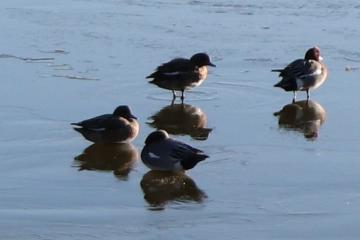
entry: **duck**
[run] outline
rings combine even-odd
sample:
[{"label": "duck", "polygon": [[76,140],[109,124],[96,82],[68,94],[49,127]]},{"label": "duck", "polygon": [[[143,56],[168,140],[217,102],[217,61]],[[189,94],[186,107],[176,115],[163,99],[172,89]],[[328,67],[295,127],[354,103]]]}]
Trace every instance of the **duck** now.
[{"label": "duck", "polygon": [[88,140],[95,143],[121,143],[130,142],[135,139],[138,134],[139,130],[139,125],[136,119],[137,119],[131,112],[130,108],[125,105],[121,105],[116,108],[112,114],[106,114],[95,117],[75,123],[70,123],[75,126],[74,130],[78,131],[80,133]]},{"label": "duck", "polygon": [[297,101],[296,100],[296,95],[297,91],[306,91],[307,95],[307,101],[310,97],[310,91],[318,88],[324,83],[327,78],[328,72],[326,65],[322,62],[323,58],[320,54],[320,48],[316,46],[307,50],[304,59],[298,59],[294,61],[289,64],[283,69],[273,69],[272,72],[279,72],[279,77],[283,77],[280,81],[273,86],[275,87],[279,87],[287,91],[293,91],[293,102]]},{"label": "duck", "polygon": [[145,141],[145,145],[142,150],[141,154],[141,158],[143,162],[146,166],[152,170],[178,172],[187,170],[191,169],[196,166],[199,162],[204,160],[209,157],[202,151],[184,143],[173,139],[169,137],[168,133],[164,130],[156,130],[148,135]]},{"label": "duck", "polygon": [[181,100],[184,101],[184,91],[192,88],[201,85],[203,81],[207,78],[208,71],[207,66],[217,67],[212,63],[208,54],[204,53],[195,53],[190,59],[182,58],[176,58],[157,67],[155,71],[146,77],[148,79],[153,79],[148,83],[154,84],[161,88],[171,90],[173,94],[173,101],[176,97],[175,91],[181,91]]}]

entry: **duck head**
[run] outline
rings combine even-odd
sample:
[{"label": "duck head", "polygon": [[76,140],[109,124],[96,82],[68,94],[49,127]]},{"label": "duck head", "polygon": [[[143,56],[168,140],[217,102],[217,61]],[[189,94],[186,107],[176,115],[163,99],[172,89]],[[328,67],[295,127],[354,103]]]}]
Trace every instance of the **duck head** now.
[{"label": "duck head", "polygon": [[216,67],[216,65],[212,63],[211,62],[210,57],[205,53],[198,53],[194,55],[190,58],[190,61],[197,67],[207,66],[211,66]]},{"label": "duck head", "polygon": [[323,59],[321,55],[320,54],[320,48],[316,46],[314,47],[309,49],[306,53],[304,58],[305,60],[309,60],[322,61]]},{"label": "duck head", "polygon": [[148,135],[148,136],[145,141],[145,143],[146,145],[154,143],[169,138],[169,137],[168,133],[164,130],[159,130],[155,131]]},{"label": "duck head", "polygon": [[120,105],[122,106],[119,106],[114,110],[113,115],[121,117],[128,119],[137,119],[131,112],[130,108],[129,107],[125,105]]}]

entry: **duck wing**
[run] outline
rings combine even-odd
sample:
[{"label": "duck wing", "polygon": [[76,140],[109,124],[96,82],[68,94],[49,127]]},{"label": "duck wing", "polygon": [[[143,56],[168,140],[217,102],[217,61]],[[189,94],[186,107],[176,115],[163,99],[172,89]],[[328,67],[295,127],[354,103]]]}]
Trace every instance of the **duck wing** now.
[{"label": "duck wing", "polygon": [[126,126],[126,120],[120,117],[117,117],[111,114],[106,114],[92,118],[76,123],[70,123],[73,125],[82,127],[86,129],[93,130],[101,130],[108,129],[121,128]]},{"label": "duck wing", "polygon": [[275,87],[279,87],[283,88],[288,91],[293,90],[298,90],[301,88],[307,87],[312,85],[316,79],[316,77],[322,73],[322,68],[321,63],[314,60],[307,60],[299,59],[294,61],[287,66],[283,69],[279,70],[272,70],[280,72],[279,76],[282,77],[281,81],[274,85]]},{"label": "duck wing", "polygon": [[283,69],[273,70],[274,71],[280,72],[279,76],[285,78],[296,78],[317,73],[317,72],[320,66],[321,69],[321,64],[318,62],[314,60],[307,60],[299,59],[292,62]]},{"label": "duck wing", "polygon": [[157,78],[164,75],[172,75],[183,72],[187,72],[192,71],[195,69],[193,65],[191,64],[190,60],[182,58],[177,58],[172,60],[157,67],[155,72],[154,72],[145,78]]},{"label": "duck wing", "polygon": [[200,161],[205,160],[208,156],[200,150],[190,146],[184,143],[171,139],[167,139],[144,147],[142,154],[142,158],[145,164],[151,166],[152,169],[157,170],[185,170],[189,169],[193,167]]},{"label": "duck wing", "polygon": [[180,161],[180,162],[184,170],[187,170],[192,168],[199,162],[204,160],[210,156],[207,155],[202,151],[198,149],[184,143],[173,140],[174,146],[172,150],[171,156],[175,159],[181,160]]}]

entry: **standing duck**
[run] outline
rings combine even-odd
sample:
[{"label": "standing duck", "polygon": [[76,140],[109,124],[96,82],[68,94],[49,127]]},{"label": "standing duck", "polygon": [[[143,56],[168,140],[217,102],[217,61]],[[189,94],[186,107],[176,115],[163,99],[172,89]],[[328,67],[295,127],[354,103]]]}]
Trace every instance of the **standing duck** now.
[{"label": "standing duck", "polygon": [[172,91],[173,95],[173,101],[176,97],[175,91],[181,91],[181,100],[184,101],[184,91],[189,89],[193,87],[199,86],[206,78],[208,73],[207,66],[211,66],[215,67],[215,64],[211,63],[210,58],[206,53],[197,53],[189,59],[181,58],[176,58],[168,62],[161,65],[156,68],[155,72],[146,77],[152,79],[149,83],[154,84],[161,88],[167,89]]},{"label": "standing duck", "polygon": [[147,137],[145,141],[145,145],[141,153],[141,158],[144,164],[148,167],[153,170],[168,171],[172,171],[174,172],[187,170],[193,168],[199,162],[204,160],[209,157],[202,151],[179,141],[170,138],[167,132],[163,130],[158,130],[153,132]]},{"label": "standing duck", "polygon": [[298,59],[292,62],[283,69],[275,69],[271,71],[276,72],[280,72],[279,76],[283,79],[273,86],[282,88],[286,91],[294,91],[293,103],[296,99],[296,91],[306,91],[307,95],[307,101],[310,97],[310,90],[316,89],[323,84],[327,77],[328,72],[326,67],[322,60],[323,59],[320,55],[320,47],[313,47],[308,50],[305,55],[304,59]]},{"label": "standing duck", "polygon": [[137,119],[131,112],[130,108],[127,106],[118,106],[112,114],[105,114],[76,123],[70,123],[76,126],[74,129],[79,132],[88,140],[97,143],[114,143],[129,142],[133,140],[138,134],[139,130],[139,125],[136,119]]}]

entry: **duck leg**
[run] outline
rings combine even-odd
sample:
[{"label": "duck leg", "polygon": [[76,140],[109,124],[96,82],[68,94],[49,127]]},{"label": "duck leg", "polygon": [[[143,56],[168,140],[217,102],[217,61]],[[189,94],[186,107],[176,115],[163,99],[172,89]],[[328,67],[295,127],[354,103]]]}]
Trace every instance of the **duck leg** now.
[{"label": "duck leg", "polygon": [[310,92],[308,88],[306,91],[307,95],[307,101],[309,101],[310,96]]},{"label": "duck leg", "polygon": [[296,99],[297,93],[296,91],[293,91],[293,98],[292,102],[295,103]]},{"label": "duck leg", "polygon": [[172,90],[173,96],[173,102],[176,98],[176,95],[174,90]]},{"label": "duck leg", "polygon": [[184,90],[180,91],[182,92],[181,98],[182,104],[184,100]]}]

